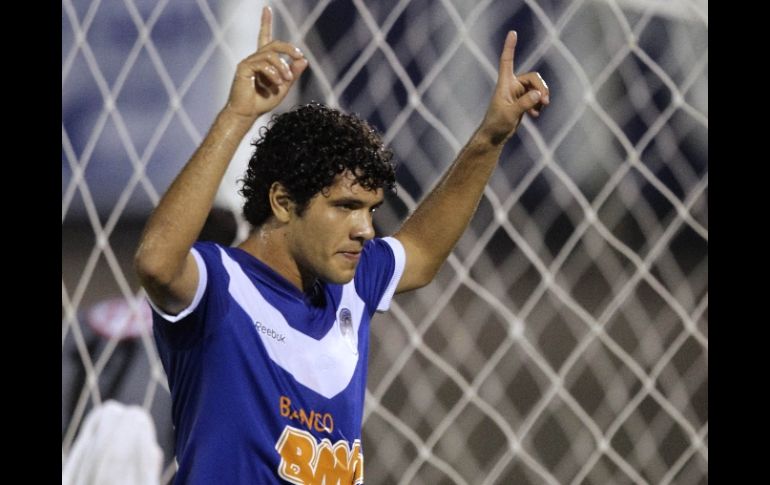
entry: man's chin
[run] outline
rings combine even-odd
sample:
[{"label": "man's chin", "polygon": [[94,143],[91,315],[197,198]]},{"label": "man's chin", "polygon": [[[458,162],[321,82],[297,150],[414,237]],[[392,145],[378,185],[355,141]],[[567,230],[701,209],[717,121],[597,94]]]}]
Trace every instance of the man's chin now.
[{"label": "man's chin", "polygon": [[326,282],[334,284],[343,285],[348,283],[353,280],[355,273],[355,269],[349,271],[340,271],[333,275],[327,275],[327,277],[323,278]]}]

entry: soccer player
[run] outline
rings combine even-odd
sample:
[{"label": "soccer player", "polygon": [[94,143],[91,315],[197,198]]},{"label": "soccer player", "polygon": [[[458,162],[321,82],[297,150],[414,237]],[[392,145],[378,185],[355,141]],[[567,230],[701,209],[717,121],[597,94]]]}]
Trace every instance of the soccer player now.
[{"label": "soccer player", "polygon": [[508,32],[500,59],[497,83],[483,121],[434,189],[392,237],[374,238],[372,215],[394,183],[392,156],[374,129],[361,119],[318,104],[305,105],[275,117],[257,142],[243,182],[244,214],[254,230],[237,248],[196,241],[226,169],[239,143],[258,117],[275,109],[309,64],[301,51],[288,43],[272,39],[272,14],[268,7],[263,10],[257,51],[239,62],[228,99],[203,142],[164,195],[147,224],[134,260],[137,271],[153,307],[155,338],[171,391],[178,466],[176,483],[363,483],[361,434],[370,320],[375,312],[388,310],[393,294],[420,288],[431,281],[467,226],[506,141],[514,134],[525,111],[535,117],[549,102],[549,90],[538,73],[514,74],[515,32]]}]

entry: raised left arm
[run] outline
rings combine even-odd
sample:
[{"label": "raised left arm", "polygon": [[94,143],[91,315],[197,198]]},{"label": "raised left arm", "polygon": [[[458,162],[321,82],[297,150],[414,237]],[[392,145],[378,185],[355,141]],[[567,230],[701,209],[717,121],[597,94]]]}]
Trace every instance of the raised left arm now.
[{"label": "raised left arm", "polygon": [[405,270],[397,288],[397,292],[407,291],[427,285],[434,277],[464,231],[477,207],[485,186],[497,163],[505,143],[514,134],[525,112],[536,117],[549,102],[549,88],[537,72],[531,72],[518,76],[514,74],[514,50],[517,38],[514,31],[508,33],[500,59],[497,84],[484,119],[463,149],[435,187],[394,235],[404,246],[406,257]]}]

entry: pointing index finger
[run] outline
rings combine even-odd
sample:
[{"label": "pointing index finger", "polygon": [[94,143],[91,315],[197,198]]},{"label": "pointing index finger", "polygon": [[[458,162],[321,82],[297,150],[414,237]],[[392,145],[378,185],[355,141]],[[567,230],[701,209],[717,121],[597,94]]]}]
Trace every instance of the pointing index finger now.
[{"label": "pointing index finger", "polygon": [[272,41],[272,10],[269,6],[265,6],[262,11],[261,24],[258,43],[258,49],[262,47]]},{"label": "pointing index finger", "polygon": [[509,31],[506,37],[502,53],[500,57],[499,74],[500,78],[504,79],[513,77],[514,65],[514,51],[517,41],[517,35],[516,31]]}]

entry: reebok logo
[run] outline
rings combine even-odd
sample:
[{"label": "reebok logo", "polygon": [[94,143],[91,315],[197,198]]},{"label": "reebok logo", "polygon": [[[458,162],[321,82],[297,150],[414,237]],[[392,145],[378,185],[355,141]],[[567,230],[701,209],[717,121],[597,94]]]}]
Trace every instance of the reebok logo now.
[{"label": "reebok logo", "polygon": [[264,334],[280,343],[284,344],[285,342],[286,336],[277,332],[273,329],[266,326],[260,322],[256,321],[254,325],[258,333]]}]

